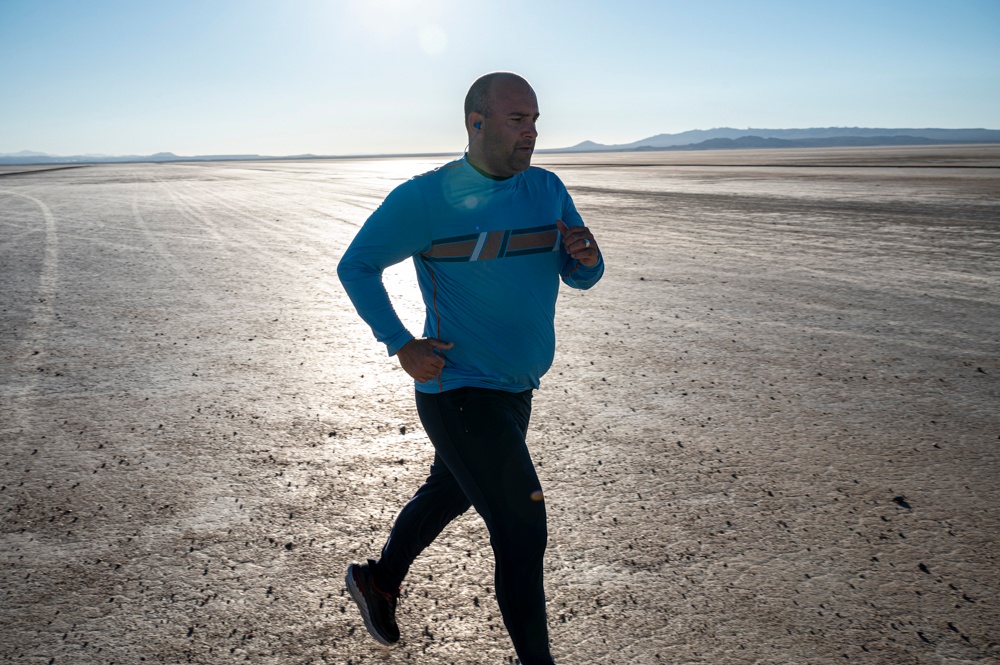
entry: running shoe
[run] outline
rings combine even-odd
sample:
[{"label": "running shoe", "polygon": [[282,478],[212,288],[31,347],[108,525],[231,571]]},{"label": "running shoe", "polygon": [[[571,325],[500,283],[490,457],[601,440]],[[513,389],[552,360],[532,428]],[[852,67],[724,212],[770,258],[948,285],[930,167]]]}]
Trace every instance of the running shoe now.
[{"label": "running shoe", "polygon": [[346,579],[347,587],[358,606],[366,627],[370,634],[383,645],[390,646],[398,642],[400,635],[395,618],[395,614],[399,592],[398,588],[394,593],[387,593],[377,588],[371,574],[371,567],[375,562],[371,560],[364,564],[352,563],[348,568]]}]

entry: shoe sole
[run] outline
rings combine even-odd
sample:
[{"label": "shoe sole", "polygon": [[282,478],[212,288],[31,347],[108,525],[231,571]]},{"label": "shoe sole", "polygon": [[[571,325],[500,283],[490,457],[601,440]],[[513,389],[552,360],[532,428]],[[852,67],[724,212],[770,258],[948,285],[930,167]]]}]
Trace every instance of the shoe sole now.
[{"label": "shoe sole", "polygon": [[381,644],[388,647],[394,646],[395,643],[388,640],[377,632],[372,622],[366,600],[362,591],[357,585],[354,579],[354,570],[355,566],[351,565],[348,569],[346,577],[346,585],[350,593],[357,605],[361,614],[366,628],[372,637]]}]

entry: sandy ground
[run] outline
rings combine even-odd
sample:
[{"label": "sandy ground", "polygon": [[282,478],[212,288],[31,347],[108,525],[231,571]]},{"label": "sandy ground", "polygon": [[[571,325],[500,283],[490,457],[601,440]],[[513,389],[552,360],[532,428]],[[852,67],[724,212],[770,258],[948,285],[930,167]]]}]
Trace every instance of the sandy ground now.
[{"label": "sandy ground", "polygon": [[[538,156],[562,176],[604,248],[609,271],[597,289],[561,295],[557,360],[536,396],[531,438],[551,517],[546,577],[553,650],[560,664],[944,664],[1000,663],[1000,146],[955,148]],[[413,567],[399,610],[403,641],[390,651],[370,640],[342,584],[346,563],[376,553],[398,509],[422,480],[432,454],[415,414],[409,382],[354,314],[335,277],[335,263],[358,227],[392,185],[442,160],[391,160],[98,166],[0,176],[0,661],[23,663],[512,663],[513,655],[493,597],[491,555],[482,521],[472,514],[458,519]],[[421,320],[407,265],[386,278],[414,330]]]}]

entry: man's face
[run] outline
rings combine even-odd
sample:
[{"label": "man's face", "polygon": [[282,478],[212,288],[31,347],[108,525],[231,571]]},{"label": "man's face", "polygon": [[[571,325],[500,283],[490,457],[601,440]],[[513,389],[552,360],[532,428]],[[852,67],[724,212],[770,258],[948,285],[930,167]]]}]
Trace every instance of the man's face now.
[{"label": "man's face", "polygon": [[539,116],[537,100],[533,90],[526,82],[516,79],[498,79],[491,88],[491,114],[484,119],[479,139],[483,141],[482,145],[485,170],[496,177],[510,177],[529,168],[537,133],[535,124]]}]

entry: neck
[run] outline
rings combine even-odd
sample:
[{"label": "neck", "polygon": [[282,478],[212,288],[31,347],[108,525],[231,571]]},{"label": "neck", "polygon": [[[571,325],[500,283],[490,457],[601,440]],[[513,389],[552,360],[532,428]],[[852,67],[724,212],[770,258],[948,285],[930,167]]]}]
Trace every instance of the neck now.
[{"label": "neck", "polygon": [[500,181],[506,180],[514,176],[509,176],[503,177],[495,175],[486,170],[482,165],[482,162],[470,152],[466,153],[465,157],[467,162],[479,173],[485,177],[493,180]]}]

